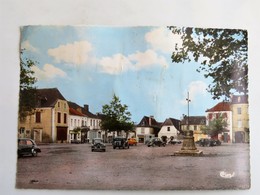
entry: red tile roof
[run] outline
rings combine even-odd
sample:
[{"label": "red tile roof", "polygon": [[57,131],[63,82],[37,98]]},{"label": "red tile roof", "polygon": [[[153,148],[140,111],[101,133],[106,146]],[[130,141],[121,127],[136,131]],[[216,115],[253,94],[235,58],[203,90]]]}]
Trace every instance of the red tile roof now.
[{"label": "red tile roof", "polygon": [[231,111],[230,105],[232,105],[228,102],[221,102],[219,103],[213,107],[209,109],[206,110],[206,112],[212,112],[227,111]]},{"label": "red tile roof", "polygon": [[69,108],[69,111],[70,115],[84,116],[85,116],[85,115],[78,111],[72,108]]}]

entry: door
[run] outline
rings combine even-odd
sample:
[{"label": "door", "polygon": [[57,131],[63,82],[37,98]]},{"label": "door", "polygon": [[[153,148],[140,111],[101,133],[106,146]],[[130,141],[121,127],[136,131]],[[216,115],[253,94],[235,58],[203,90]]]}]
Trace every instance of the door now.
[{"label": "door", "polygon": [[57,141],[61,141],[59,142],[63,143],[63,141],[67,141],[67,127],[57,127]]}]

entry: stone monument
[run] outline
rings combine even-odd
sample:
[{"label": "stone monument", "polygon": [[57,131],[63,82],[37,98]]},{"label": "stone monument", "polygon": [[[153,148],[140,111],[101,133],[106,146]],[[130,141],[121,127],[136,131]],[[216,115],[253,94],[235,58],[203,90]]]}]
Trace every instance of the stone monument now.
[{"label": "stone monument", "polygon": [[199,156],[203,154],[203,152],[197,149],[195,145],[194,140],[193,131],[191,130],[189,130],[189,103],[191,100],[189,98],[189,91],[188,93],[188,98],[187,96],[186,100],[188,104],[188,115],[187,126],[187,130],[184,131],[184,135],[182,147],[180,151],[177,151],[173,154],[176,156]]}]

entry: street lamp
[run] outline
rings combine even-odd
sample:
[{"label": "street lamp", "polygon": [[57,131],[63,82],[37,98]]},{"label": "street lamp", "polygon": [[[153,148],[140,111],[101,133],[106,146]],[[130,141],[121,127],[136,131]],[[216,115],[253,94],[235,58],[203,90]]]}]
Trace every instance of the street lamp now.
[{"label": "street lamp", "polygon": [[176,151],[174,154],[174,155],[179,156],[199,156],[203,154],[204,153],[196,148],[194,140],[193,131],[189,129],[189,103],[192,101],[189,98],[189,92],[188,92],[186,100],[188,105],[188,114],[187,129],[188,130],[184,131],[184,134],[182,147],[180,151]]},{"label": "street lamp", "polygon": [[191,101],[189,98],[189,91],[187,94],[186,102],[187,100],[188,108],[188,115],[187,126],[187,130],[189,130],[189,104]]}]

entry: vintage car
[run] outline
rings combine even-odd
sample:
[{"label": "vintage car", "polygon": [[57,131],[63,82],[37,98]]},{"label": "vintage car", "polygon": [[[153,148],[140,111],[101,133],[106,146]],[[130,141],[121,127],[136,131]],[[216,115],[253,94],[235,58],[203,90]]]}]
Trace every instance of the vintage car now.
[{"label": "vintage car", "polygon": [[100,138],[94,138],[92,141],[91,147],[91,151],[93,152],[96,151],[100,151],[105,152],[106,150],[106,145],[104,144],[102,139]]},{"label": "vintage car", "polygon": [[121,148],[126,149],[126,148],[128,149],[129,148],[129,144],[126,138],[122,137],[116,137],[113,139],[112,146],[113,144],[113,149],[119,148],[119,149]]},{"label": "vintage car", "polygon": [[20,157],[26,155],[38,156],[36,155],[41,152],[41,150],[37,145],[34,140],[33,140],[29,138],[18,138],[18,148],[17,153],[19,158]]},{"label": "vintage car", "polygon": [[157,137],[152,137],[154,138],[151,138],[147,144],[148,147],[153,146],[153,147],[156,146],[160,146],[158,147],[163,146],[165,147],[166,145],[166,143],[161,140],[161,139]]},{"label": "vintage car", "polygon": [[171,139],[173,140],[169,140],[168,144],[173,144],[171,145],[180,144],[183,142],[181,140],[175,139]]},{"label": "vintage car", "polygon": [[129,138],[128,140],[128,144],[131,146],[135,145],[136,146],[137,144],[137,140],[134,138]]},{"label": "vintage car", "polygon": [[205,146],[217,146],[221,145],[221,141],[213,139],[203,138],[202,139],[198,140],[200,141],[194,142],[200,146],[204,147]]}]

